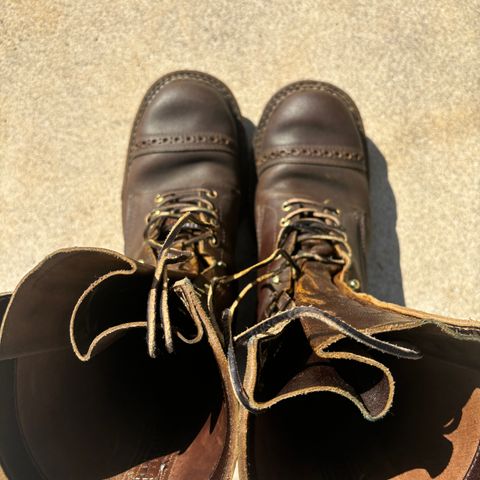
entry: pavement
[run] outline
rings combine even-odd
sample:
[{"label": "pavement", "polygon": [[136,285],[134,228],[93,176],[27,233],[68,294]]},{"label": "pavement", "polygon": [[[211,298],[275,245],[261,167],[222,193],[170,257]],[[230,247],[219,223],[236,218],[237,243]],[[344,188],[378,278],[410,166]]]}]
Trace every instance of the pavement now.
[{"label": "pavement", "polygon": [[206,71],[225,81],[236,95],[244,115],[255,124],[270,96],[284,84],[300,79],[317,79],[333,83],[348,91],[360,108],[370,142],[373,221],[368,290],[379,298],[450,316],[480,319],[480,160],[480,110],[478,100],[480,89],[480,4],[479,0],[305,1],[270,0],[197,2],[186,0],[84,2],[74,1],[3,0],[0,15],[0,276],[0,291],[11,291],[22,276],[52,250],[69,246],[97,246],[122,251],[120,192],[127,143],[133,118],[144,92],[155,79],[169,71],[186,68]]}]

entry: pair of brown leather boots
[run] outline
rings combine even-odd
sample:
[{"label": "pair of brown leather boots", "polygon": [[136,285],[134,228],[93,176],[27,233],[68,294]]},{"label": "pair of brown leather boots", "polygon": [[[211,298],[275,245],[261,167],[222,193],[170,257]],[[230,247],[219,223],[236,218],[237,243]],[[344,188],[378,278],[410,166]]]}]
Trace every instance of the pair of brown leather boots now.
[{"label": "pair of brown leather boots", "polygon": [[[369,190],[366,142],[360,114],[350,97],[332,85],[311,81],[297,82],[280,90],[267,104],[254,139],[257,176],[255,215],[259,263],[235,274],[234,253],[248,161],[248,148],[239,108],[230,90],[218,80],[203,73],[184,71],[163,76],[147,92],[133,125],[123,191],[125,255],[101,249],[70,248],[52,254],[24,278],[14,293],[0,298],[0,312],[3,317],[0,341],[0,451],[3,468],[11,479],[231,480],[237,460],[241,480],[480,479],[480,324],[441,317],[382,302],[364,293],[369,217]],[[258,295],[256,319],[249,317],[248,295]]]}]

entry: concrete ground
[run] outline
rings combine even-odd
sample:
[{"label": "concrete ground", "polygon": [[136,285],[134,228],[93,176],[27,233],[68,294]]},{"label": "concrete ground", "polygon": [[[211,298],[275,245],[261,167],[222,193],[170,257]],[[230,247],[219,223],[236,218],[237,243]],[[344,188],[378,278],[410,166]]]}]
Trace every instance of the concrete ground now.
[{"label": "concrete ground", "polygon": [[24,273],[54,249],[69,246],[101,246],[121,251],[120,188],[130,127],[138,105],[146,89],[159,76],[176,69],[189,68],[207,71],[225,81],[234,91],[245,116],[256,122],[267,99],[287,82],[307,78],[333,82],[351,94],[363,114],[372,158],[372,198],[374,218],[369,290],[383,299],[405,302],[408,306],[453,316],[480,318],[480,161],[480,110],[478,100],[480,89],[480,4],[478,0],[311,1],[272,0],[202,1],[182,0],[89,2],[42,0],[3,0],[0,17],[0,291],[12,290]]}]

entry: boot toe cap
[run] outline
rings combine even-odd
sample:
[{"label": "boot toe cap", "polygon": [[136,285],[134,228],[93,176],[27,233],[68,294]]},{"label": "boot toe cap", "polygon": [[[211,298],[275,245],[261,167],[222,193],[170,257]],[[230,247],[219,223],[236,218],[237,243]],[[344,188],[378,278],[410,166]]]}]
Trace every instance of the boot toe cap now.
[{"label": "boot toe cap", "polygon": [[330,89],[327,84],[316,82],[303,83],[295,84],[289,87],[298,87],[280,99],[273,99],[270,110],[263,120],[264,124],[261,128],[257,144],[257,154],[273,148],[288,146],[334,146],[362,150],[362,130],[361,119],[356,117],[356,107],[343,99],[340,93],[347,97],[344,93],[336,89]]},{"label": "boot toe cap", "polygon": [[147,95],[143,110],[139,114],[134,130],[135,141],[144,136],[161,134],[166,136],[185,135],[191,135],[197,133],[215,133],[235,138],[237,133],[234,113],[225,96],[214,83],[215,79],[203,74],[193,75],[167,78],[154,85]]}]

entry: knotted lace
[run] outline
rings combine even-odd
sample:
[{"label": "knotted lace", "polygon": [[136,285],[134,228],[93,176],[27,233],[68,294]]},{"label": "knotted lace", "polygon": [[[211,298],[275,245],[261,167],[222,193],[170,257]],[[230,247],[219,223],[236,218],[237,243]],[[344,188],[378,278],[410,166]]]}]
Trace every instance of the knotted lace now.
[{"label": "knotted lace", "polygon": [[[158,195],[155,199],[155,207],[146,218],[147,224],[144,233],[145,242],[151,249],[156,258],[156,264],[154,276],[148,299],[147,322],[147,332],[149,353],[151,357],[156,357],[157,315],[162,329],[166,349],[169,353],[173,352],[173,338],[174,334],[169,311],[169,284],[168,265],[187,262],[197,255],[197,259],[203,256],[206,266],[202,273],[215,266],[215,262],[209,262],[199,248],[201,242],[208,242],[212,245],[217,245],[217,232],[219,223],[218,214],[212,201],[217,195],[216,191],[200,188],[171,192]],[[196,335],[189,338],[182,334],[176,327],[175,332],[178,338],[187,343],[197,343],[202,339],[203,329],[199,321],[192,319],[196,327]],[[160,289],[160,299],[157,298]]]},{"label": "knotted lace", "polygon": [[[306,199],[292,198],[282,205],[285,215],[280,222],[281,228],[277,237],[276,250],[266,259],[234,275],[216,278],[212,283],[209,293],[209,311],[213,317],[212,297],[216,285],[235,281],[256,270],[270,266],[270,269],[260,275],[242,289],[233,304],[223,312],[222,322],[224,327],[230,376],[233,387],[238,400],[248,411],[255,412],[259,410],[244,388],[239,371],[235,351],[235,344],[246,345],[255,340],[277,335],[292,321],[302,318],[314,319],[325,324],[334,330],[370,348],[402,358],[417,359],[422,355],[416,350],[381,340],[358,330],[344,321],[313,306],[295,306],[294,299],[295,285],[301,272],[301,267],[305,261],[321,262],[333,270],[348,269],[351,262],[352,251],[345,231],[340,222],[340,211],[330,206]],[[233,335],[233,323],[236,310],[242,300],[252,289],[260,284],[270,282],[277,286],[276,292],[266,308],[266,318],[236,336]]]}]

